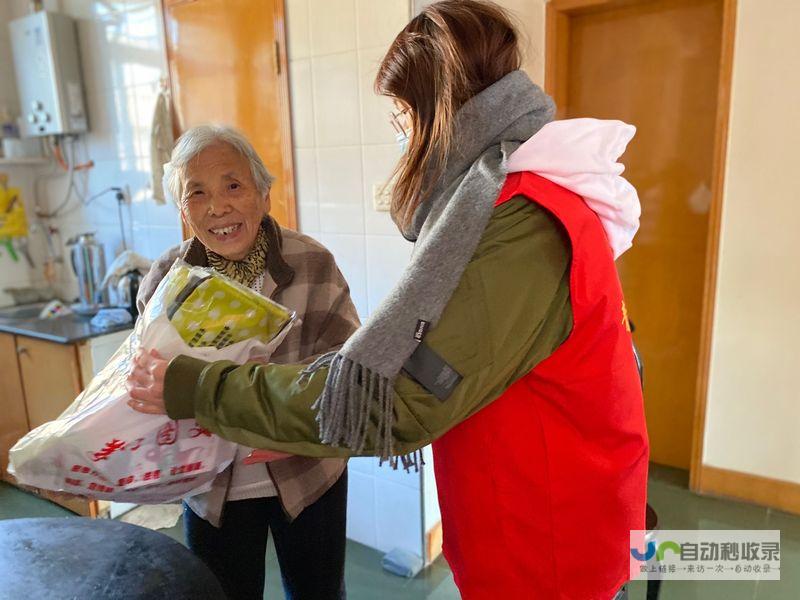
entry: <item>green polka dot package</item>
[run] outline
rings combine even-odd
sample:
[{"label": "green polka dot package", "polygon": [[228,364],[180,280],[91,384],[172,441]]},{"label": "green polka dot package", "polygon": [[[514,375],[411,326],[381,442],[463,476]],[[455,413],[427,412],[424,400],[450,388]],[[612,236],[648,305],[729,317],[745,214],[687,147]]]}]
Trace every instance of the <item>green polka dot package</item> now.
[{"label": "green polka dot package", "polygon": [[62,415],[30,432],[11,449],[9,471],[23,484],[45,489],[92,496],[99,499],[142,504],[172,502],[210,490],[214,480],[236,457],[236,445],[208,432],[193,419],[174,421],[165,415],[150,415],[134,411],[126,404],[129,398],[125,384],[136,352],[140,349],[158,351],[165,360],[184,354],[207,361],[229,360],[239,364],[251,361],[266,362],[295,324],[294,312],[210,269],[194,267],[178,260],[161,282],[136,324],[134,331],[84,391]]}]

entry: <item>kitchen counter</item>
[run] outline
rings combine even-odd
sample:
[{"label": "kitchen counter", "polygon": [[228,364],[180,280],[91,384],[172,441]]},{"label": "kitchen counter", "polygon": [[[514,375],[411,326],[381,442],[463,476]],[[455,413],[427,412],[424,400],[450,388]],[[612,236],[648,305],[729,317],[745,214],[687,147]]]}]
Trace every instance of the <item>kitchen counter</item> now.
[{"label": "kitchen counter", "polygon": [[51,319],[44,319],[32,318],[28,319],[12,318],[0,318],[0,332],[39,339],[47,341],[65,344],[73,344],[93,338],[122,331],[133,329],[133,323],[100,329],[90,326],[91,317],[80,316],[75,313]]}]

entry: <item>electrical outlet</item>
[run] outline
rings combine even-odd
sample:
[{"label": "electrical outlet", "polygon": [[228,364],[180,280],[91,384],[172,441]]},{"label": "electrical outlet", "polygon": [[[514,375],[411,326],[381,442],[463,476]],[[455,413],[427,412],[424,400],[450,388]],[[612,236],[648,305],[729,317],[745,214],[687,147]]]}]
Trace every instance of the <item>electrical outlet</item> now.
[{"label": "electrical outlet", "polygon": [[391,200],[392,188],[387,186],[386,184],[374,184],[373,189],[373,207],[375,211],[382,212],[389,212],[391,205]]}]

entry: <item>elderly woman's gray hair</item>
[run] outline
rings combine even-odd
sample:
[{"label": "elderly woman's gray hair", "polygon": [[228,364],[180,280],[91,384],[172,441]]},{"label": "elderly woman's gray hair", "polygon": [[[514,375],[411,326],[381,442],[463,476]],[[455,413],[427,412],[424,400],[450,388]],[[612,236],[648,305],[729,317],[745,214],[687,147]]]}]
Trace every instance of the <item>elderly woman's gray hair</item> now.
[{"label": "elderly woman's gray hair", "polygon": [[163,184],[165,195],[179,205],[183,194],[183,176],[188,163],[206,148],[216,143],[227,143],[240,153],[248,161],[256,188],[260,194],[266,194],[270,189],[275,178],[269,173],[259,155],[245,136],[233,127],[221,125],[201,125],[192,128],[183,133],[177,141],[172,152],[170,162],[164,165]]}]

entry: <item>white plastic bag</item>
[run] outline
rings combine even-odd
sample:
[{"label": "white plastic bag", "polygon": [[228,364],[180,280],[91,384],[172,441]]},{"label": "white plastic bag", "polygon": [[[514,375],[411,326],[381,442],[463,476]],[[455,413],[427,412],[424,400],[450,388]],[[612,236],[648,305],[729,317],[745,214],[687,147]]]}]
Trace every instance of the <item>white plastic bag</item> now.
[{"label": "white plastic bag", "polygon": [[31,431],[11,449],[9,470],[21,484],[102,499],[146,504],[167,502],[208,491],[214,478],[233,461],[237,446],[208,432],[191,419],[175,421],[168,417],[143,414],[129,408],[125,381],[131,369],[131,360],[140,347],[157,350],[164,358],[186,355],[207,360],[230,360],[241,364],[250,360],[266,361],[285,337],[295,320],[293,312],[209,269],[192,267],[178,260],[159,285],[134,331],[87,388],[60,417]]}]

